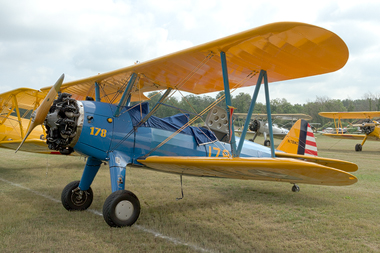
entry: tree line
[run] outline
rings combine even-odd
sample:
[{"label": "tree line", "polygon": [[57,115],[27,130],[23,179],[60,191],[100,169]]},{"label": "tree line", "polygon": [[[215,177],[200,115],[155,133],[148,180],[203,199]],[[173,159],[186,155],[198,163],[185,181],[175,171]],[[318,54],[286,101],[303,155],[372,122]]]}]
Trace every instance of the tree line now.
[{"label": "tree line", "polygon": [[[325,96],[323,97],[316,97],[315,101],[309,101],[303,104],[292,104],[284,98],[275,98],[270,101],[272,114],[277,113],[302,113],[310,115],[312,118],[311,122],[315,123],[319,123],[323,126],[332,120],[318,116],[318,112],[336,112],[359,111],[380,111],[380,95],[375,95],[368,93],[361,99],[352,100],[348,98],[343,100],[337,99],[331,99]],[[225,100],[219,98],[224,97],[224,91],[218,93],[216,97],[207,96],[207,95],[200,96],[191,94],[184,96],[179,99],[174,96],[168,98],[154,115],[162,118],[179,113],[189,113],[191,118],[202,111],[216,100],[220,99],[220,101],[217,105],[225,109]],[[242,92],[237,95],[231,97],[232,106],[236,108],[234,112],[243,113],[247,113],[251,100],[251,95]],[[161,96],[159,92],[152,92],[147,95],[150,98],[149,105],[152,109]],[[266,104],[259,102],[257,102],[254,108],[254,113],[266,114]],[[205,119],[207,113],[205,113],[203,119]],[[201,119],[195,122],[201,122]]]}]

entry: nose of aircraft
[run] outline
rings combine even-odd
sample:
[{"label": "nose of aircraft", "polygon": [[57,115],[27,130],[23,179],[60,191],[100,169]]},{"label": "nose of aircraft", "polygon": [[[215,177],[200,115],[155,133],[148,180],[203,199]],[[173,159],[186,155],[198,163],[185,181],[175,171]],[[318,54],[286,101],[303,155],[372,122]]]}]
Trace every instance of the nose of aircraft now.
[{"label": "nose of aircraft", "polygon": [[81,105],[80,101],[71,98],[71,94],[65,93],[59,93],[58,98],[54,102],[44,120],[45,124],[46,132],[46,142],[49,148],[50,149],[59,151],[62,154],[68,155],[74,151],[70,145],[75,137],[77,136],[78,125],[78,121],[81,115],[83,120],[83,114],[80,109]]}]

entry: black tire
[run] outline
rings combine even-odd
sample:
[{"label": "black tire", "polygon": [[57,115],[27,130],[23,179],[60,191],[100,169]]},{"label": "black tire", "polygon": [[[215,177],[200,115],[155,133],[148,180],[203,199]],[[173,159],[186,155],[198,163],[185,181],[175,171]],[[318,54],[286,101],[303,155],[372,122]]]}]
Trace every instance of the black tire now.
[{"label": "black tire", "polygon": [[292,187],[292,191],[295,192],[299,192],[300,191],[300,187],[297,185],[293,185]]},{"label": "black tire", "polygon": [[264,142],[264,146],[268,146],[266,147],[270,146],[270,140],[265,140]]},{"label": "black tire", "polygon": [[63,206],[69,211],[80,211],[85,210],[92,204],[93,198],[93,192],[91,188],[91,187],[87,190],[86,191],[82,191],[78,188],[79,184],[80,181],[74,181],[70,183],[63,189],[61,196],[61,201]]},{"label": "black tire", "polygon": [[139,216],[140,212],[140,203],[138,199],[135,194],[129,191],[125,190],[118,190],[109,195],[105,202],[103,206],[103,217],[107,224],[112,227],[117,227],[132,226],[137,220]]},{"label": "black tire", "polygon": [[356,144],[355,147],[355,151],[360,152],[358,151],[362,151],[362,145],[360,144]]}]

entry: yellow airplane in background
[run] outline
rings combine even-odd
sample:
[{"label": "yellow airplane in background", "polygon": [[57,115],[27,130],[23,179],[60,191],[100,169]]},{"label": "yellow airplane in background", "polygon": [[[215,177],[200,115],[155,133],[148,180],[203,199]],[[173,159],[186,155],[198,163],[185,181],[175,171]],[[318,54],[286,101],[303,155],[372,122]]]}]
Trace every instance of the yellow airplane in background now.
[{"label": "yellow airplane in background", "polygon": [[[323,135],[334,138],[345,139],[349,139],[362,140],[362,142],[355,145],[355,151],[362,151],[362,148],[366,140],[376,141],[380,141],[380,131],[379,122],[373,120],[373,118],[380,117],[380,111],[373,112],[369,112],[364,111],[360,112],[320,112],[319,115],[323,117],[328,118],[334,119],[335,128],[337,133],[324,133]],[[339,129],[343,130],[343,126],[341,120],[344,119],[366,119],[362,124],[353,124],[352,127],[359,127],[363,134],[349,134],[343,133]]]},{"label": "yellow airplane in background", "polygon": [[[33,89],[25,88],[21,88],[0,94],[0,148],[16,149],[19,145],[21,141],[25,136],[30,125],[31,120],[30,120],[32,112],[38,108],[40,102],[48,93]],[[33,130],[26,141],[21,150],[30,152],[39,153],[55,154],[60,153],[49,149],[45,141],[45,132],[42,125],[40,125]]]}]

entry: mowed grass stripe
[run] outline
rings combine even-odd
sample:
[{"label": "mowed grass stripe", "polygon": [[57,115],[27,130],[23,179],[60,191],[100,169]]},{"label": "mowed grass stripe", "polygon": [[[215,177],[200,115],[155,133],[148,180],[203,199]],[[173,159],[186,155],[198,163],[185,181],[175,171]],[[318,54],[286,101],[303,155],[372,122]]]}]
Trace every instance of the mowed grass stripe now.
[{"label": "mowed grass stripe", "polygon": [[[167,236],[155,231],[144,227],[144,226],[139,225],[135,225],[131,228],[135,228],[143,231],[150,234],[154,235],[154,236],[171,242],[178,245],[182,245],[187,246],[197,251],[204,252],[211,252],[210,250],[204,249],[195,245],[188,243],[182,242],[181,240]],[[33,193],[41,197],[45,198],[49,200],[57,203],[61,203],[61,201],[45,194],[35,191],[29,188],[13,182],[4,179],[0,177],[0,181],[2,181],[11,185],[15,187],[18,187]],[[101,212],[97,210],[91,209],[87,209],[86,211],[94,214],[99,216],[103,216]]]}]

